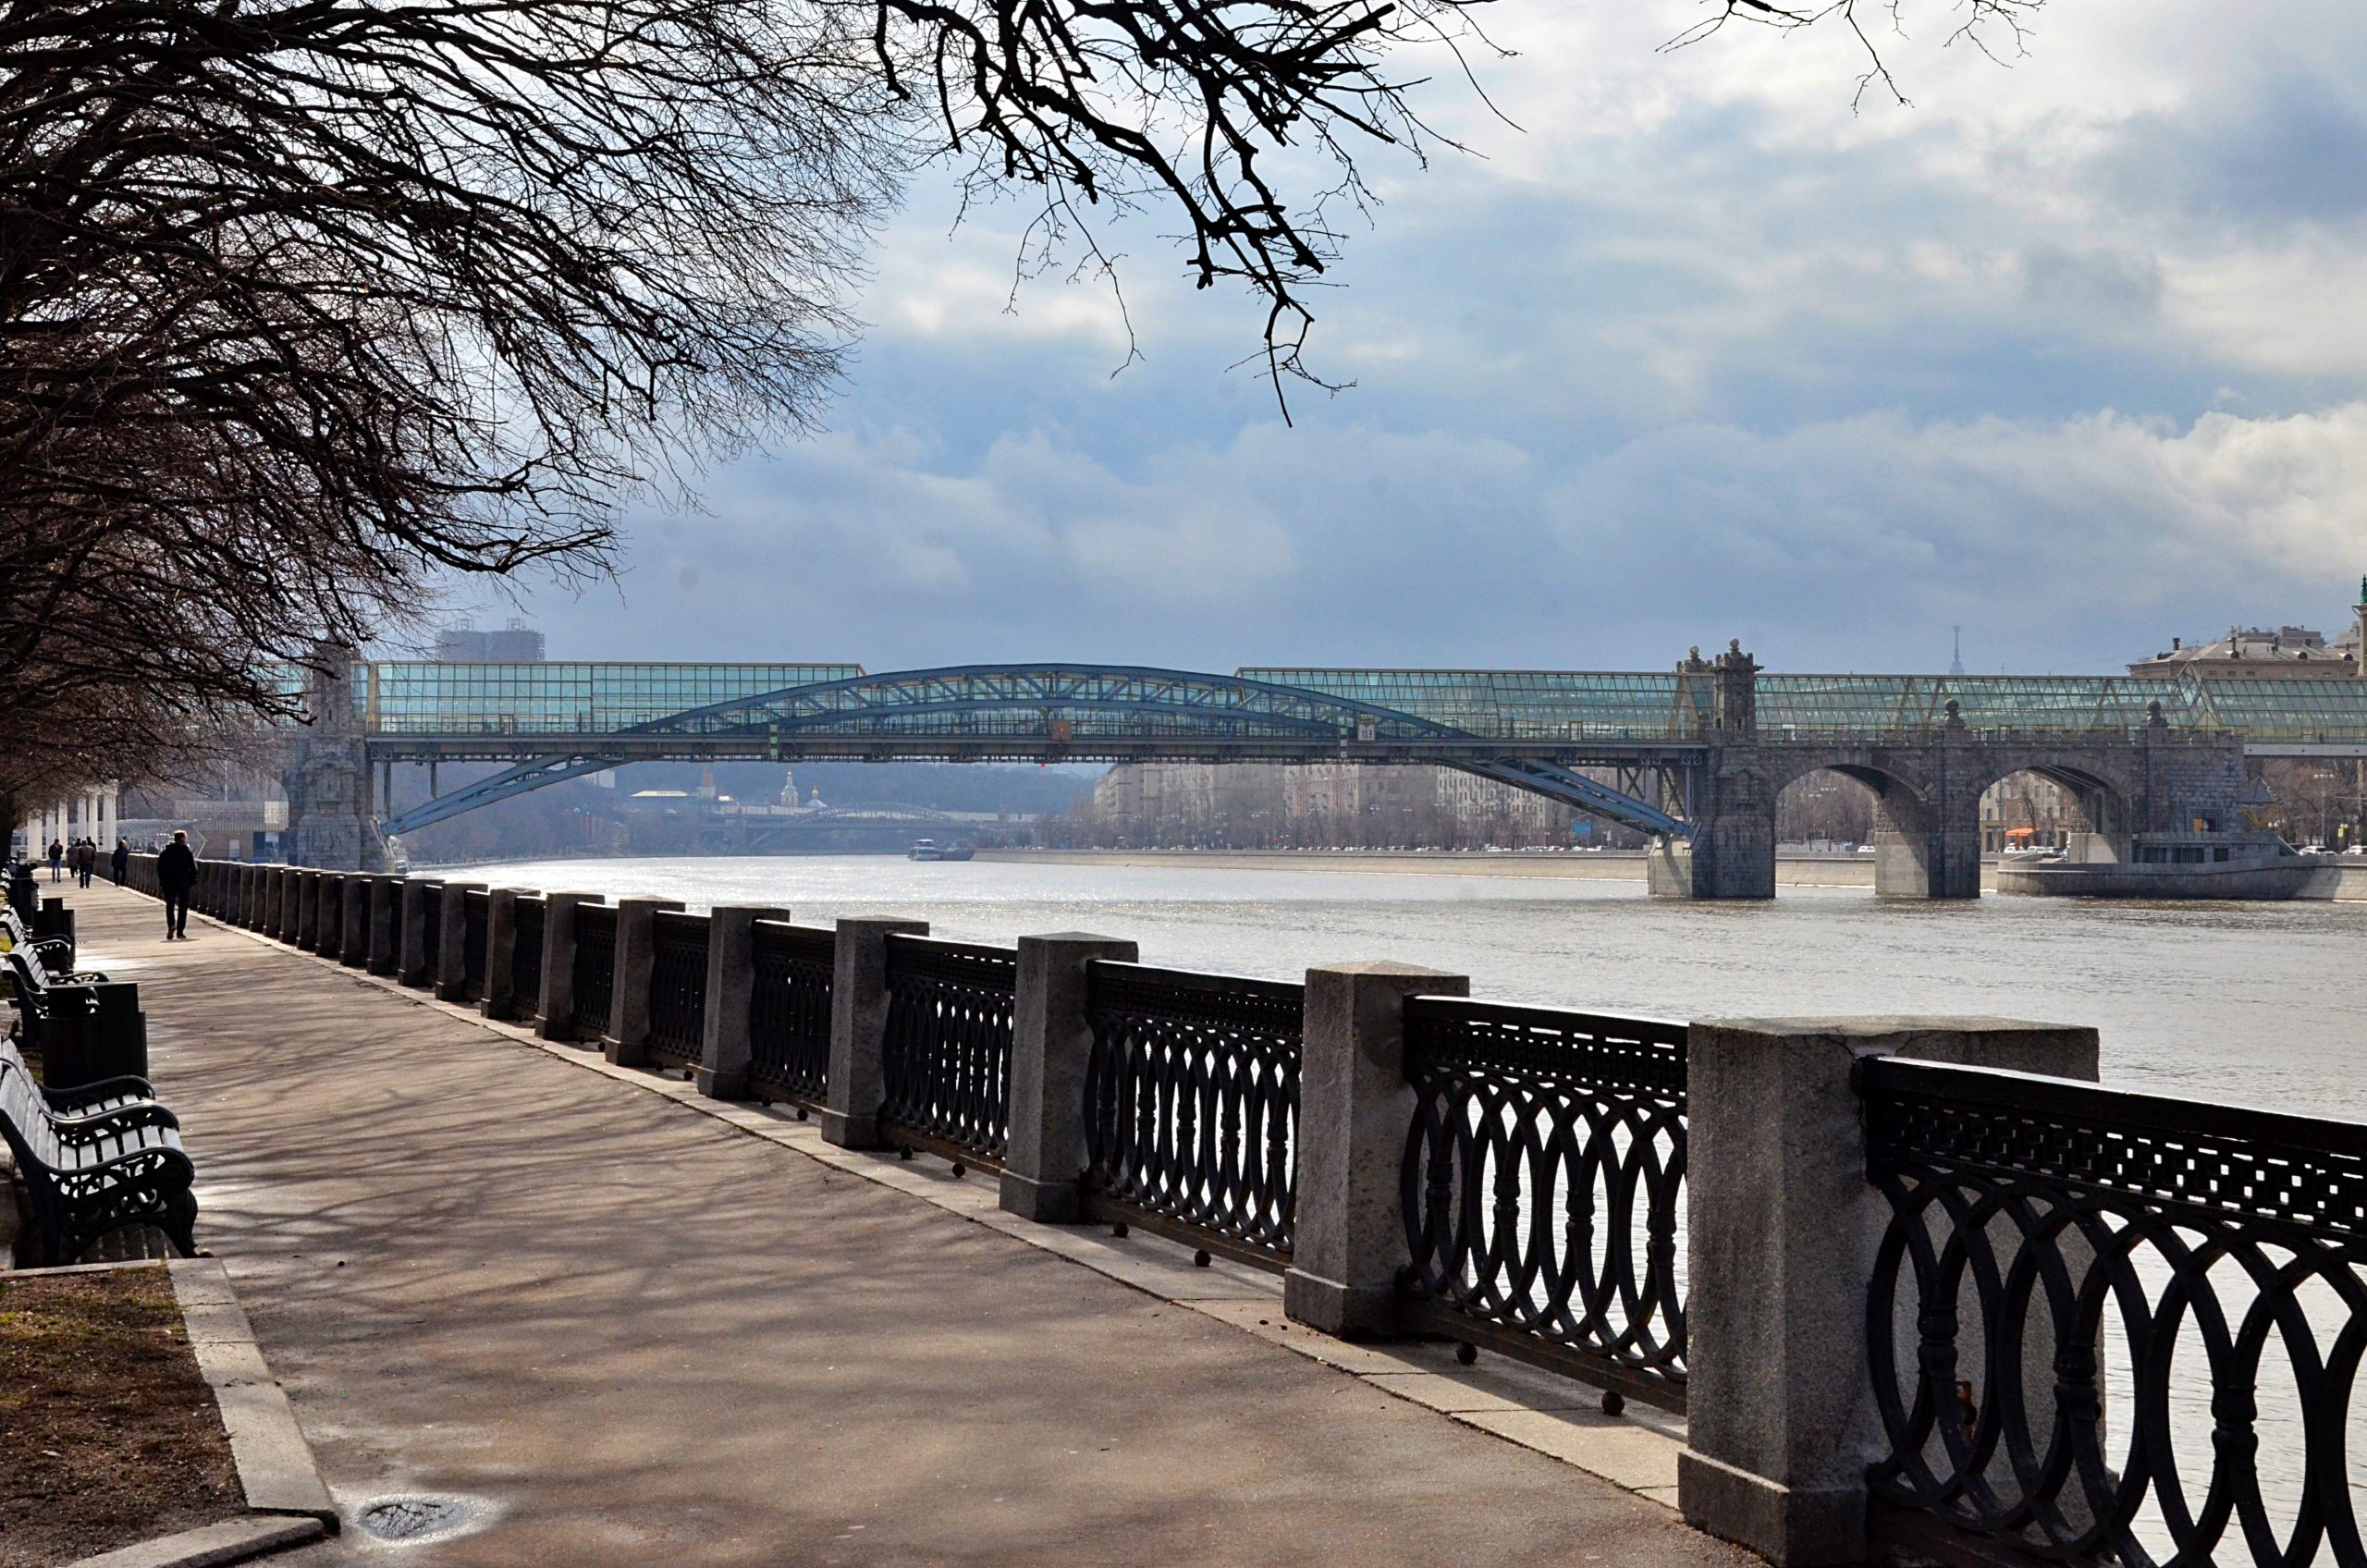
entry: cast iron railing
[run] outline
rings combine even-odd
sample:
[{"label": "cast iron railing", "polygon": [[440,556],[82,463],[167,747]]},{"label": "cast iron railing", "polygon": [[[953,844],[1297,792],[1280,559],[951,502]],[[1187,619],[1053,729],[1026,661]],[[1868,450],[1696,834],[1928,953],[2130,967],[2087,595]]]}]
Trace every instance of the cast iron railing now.
[{"label": "cast iron railing", "polygon": [[1133,1224],[1238,1259],[1281,1268],[1292,1256],[1304,987],[1300,984],[1171,971],[1112,961],[1088,965],[1088,1009],[1093,1036],[1085,1091],[1088,1162],[1083,1190],[1090,1217]]},{"label": "cast iron railing", "polygon": [[489,914],[489,892],[483,889],[468,889],[463,891],[462,955],[463,1000],[482,999],[487,963],[487,947]]},{"label": "cast iron railing", "polygon": [[610,1024],[614,985],[617,912],[613,906],[584,903],[576,905],[572,977],[572,1024],[579,1036],[598,1039]]},{"label": "cast iron railing", "polygon": [[886,984],[889,1000],[883,1051],[884,1099],[879,1119],[886,1140],[963,1162],[998,1169],[1007,1142],[1016,949],[964,945],[899,934],[888,937]]},{"label": "cast iron railing", "polygon": [[547,900],[541,897],[518,897],[514,904],[513,924],[514,942],[510,973],[514,1012],[521,1018],[533,1018],[540,1007],[547,910]]},{"label": "cast iron railing", "polygon": [[[441,938],[441,911],[443,889],[439,884],[428,883],[421,887],[421,903],[423,921],[423,983],[433,986],[439,974]],[[292,932],[292,922],[287,926]]]},{"label": "cast iron railing", "polygon": [[1404,1004],[1405,1071],[1417,1101],[1402,1169],[1401,1198],[1412,1264],[1404,1278],[1405,1316],[1412,1324],[1538,1363],[1655,1405],[1683,1411],[1686,1393],[1685,1286],[1676,1249],[1686,1168],[1686,1024],[1424,996]]},{"label": "cast iron railing", "polygon": [[660,910],[653,915],[651,986],[649,1000],[647,1054],[656,1065],[696,1065],[703,1054],[709,925],[706,916]]},{"label": "cast iron railing", "polygon": [[826,1102],[836,938],[832,930],[760,920],[753,923],[753,980],[748,1016],[751,1090],[759,1096],[818,1108]]},{"label": "cast iron railing", "polygon": [[2355,1378],[2367,1340],[2367,1126],[2115,1092],[2067,1081],[1880,1058],[1859,1063],[1871,1181],[1891,1207],[1869,1294],[1870,1372],[1890,1452],[1871,1472],[1878,1534],[1894,1548],[1955,1557],[2155,1563],[2361,1564]]}]

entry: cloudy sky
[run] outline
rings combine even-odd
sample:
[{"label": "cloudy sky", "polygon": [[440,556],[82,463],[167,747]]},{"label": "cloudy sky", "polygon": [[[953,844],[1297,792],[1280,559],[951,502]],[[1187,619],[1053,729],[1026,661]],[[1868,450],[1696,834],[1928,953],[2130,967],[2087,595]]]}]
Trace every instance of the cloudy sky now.
[{"label": "cloudy sky", "polygon": [[874,669],[1000,659],[1079,658],[1220,668],[1264,663],[1654,668],[1736,635],[1777,669],[1944,669],[1955,623],[1971,670],[2095,670],[2237,620],[2337,625],[2367,567],[2367,49],[2350,0],[2053,0],[2022,57],[2003,67],[1946,41],[1954,0],[1920,0],[1891,57],[1914,106],[1851,103],[1858,61],[1844,35],[1735,33],[1671,55],[1654,48],[1697,16],[1692,0],[1501,0],[1490,26],[1518,55],[1481,69],[1512,129],[1444,79],[1422,106],[1478,154],[1367,165],[1383,199],[1322,300],[1314,352],[1352,391],[1296,398],[1289,429],[1254,368],[1228,369],[1257,342],[1247,303],[1188,290],[1156,224],[1119,233],[1139,362],[1103,289],[1042,282],[1004,309],[1020,209],[990,211],[950,231],[948,193],[925,186],[885,237],[862,309],[870,327],[827,436],[710,474],[703,511],[636,513],[616,587],[528,597],[555,656],[857,660]]}]

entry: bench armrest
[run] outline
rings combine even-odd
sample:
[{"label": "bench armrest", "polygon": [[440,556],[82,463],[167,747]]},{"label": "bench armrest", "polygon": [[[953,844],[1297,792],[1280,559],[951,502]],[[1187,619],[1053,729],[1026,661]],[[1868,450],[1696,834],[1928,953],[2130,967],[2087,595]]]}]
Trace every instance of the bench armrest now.
[{"label": "bench armrest", "polygon": [[147,1127],[178,1130],[178,1120],[170,1109],[152,1100],[81,1116],[52,1116],[52,1125],[61,1144],[78,1145]]},{"label": "bench armrest", "polygon": [[124,1075],[61,1088],[43,1087],[43,1095],[54,1109],[76,1115],[76,1108],[111,1097],[127,1096],[143,1100],[154,1100],[156,1096],[149,1081],[141,1077]]}]

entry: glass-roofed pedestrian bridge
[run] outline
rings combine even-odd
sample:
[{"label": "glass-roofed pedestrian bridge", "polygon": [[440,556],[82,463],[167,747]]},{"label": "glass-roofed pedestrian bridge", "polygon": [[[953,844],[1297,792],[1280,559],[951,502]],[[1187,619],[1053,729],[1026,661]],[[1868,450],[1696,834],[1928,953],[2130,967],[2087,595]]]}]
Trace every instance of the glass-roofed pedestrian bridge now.
[{"label": "glass-roofed pedestrian bridge", "polygon": [[[1033,756],[1049,744],[1080,759],[1138,754],[1139,741],[1275,738],[1487,742],[1557,752],[1698,746],[1717,725],[1715,671],[1625,672],[1245,668],[1225,676],[1094,665],[983,666],[871,675],[855,664],[517,663],[377,661],[353,666],[353,714],[374,758],[521,758],[556,748],[612,750],[616,755],[812,754],[836,741],[889,746],[901,754],[930,754],[934,740]],[[1757,736],[1875,744],[1920,741],[1955,719],[1977,732],[2099,737],[2160,721],[2174,729],[2238,735],[2254,754],[2367,755],[2367,678],[2254,680],[2068,676],[1819,675],[1757,672],[1754,683]]]}]

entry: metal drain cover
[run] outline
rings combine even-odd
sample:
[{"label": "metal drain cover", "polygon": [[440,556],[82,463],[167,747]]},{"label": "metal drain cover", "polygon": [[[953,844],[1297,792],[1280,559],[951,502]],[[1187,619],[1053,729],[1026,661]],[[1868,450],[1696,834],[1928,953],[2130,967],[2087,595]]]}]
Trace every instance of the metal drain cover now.
[{"label": "metal drain cover", "polygon": [[362,1506],[355,1516],[359,1528],[376,1540],[409,1544],[446,1538],[468,1531],[482,1522],[487,1511],[484,1504],[458,1497],[432,1495],[395,1495],[376,1499]]}]

